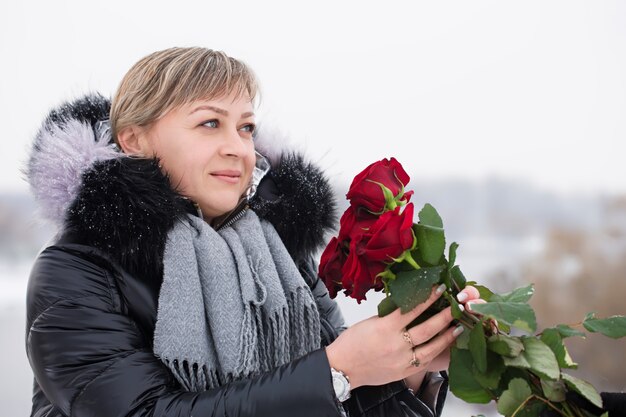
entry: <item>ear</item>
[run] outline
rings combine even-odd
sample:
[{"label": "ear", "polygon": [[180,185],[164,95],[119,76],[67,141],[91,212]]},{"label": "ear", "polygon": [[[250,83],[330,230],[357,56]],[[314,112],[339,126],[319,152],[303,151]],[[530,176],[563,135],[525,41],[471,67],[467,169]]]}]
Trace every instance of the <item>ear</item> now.
[{"label": "ear", "polygon": [[118,132],[117,136],[118,142],[123,152],[129,155],[146,157],[147,156],[152,155],[152,150],[149,142],[143,129],[137,126],[127,126]]}]

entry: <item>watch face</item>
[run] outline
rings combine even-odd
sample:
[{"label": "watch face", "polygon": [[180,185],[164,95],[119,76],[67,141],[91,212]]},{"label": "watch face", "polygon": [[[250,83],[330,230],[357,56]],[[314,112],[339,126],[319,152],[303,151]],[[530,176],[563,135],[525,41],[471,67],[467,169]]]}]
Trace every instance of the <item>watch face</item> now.
[{"label": "watch face", "polygon": [[338,376],[334,376],[333,379],[333,386],[335,393],[339,396],[344,393],[346,387],[345,386],[345,382],[341,380],[342,379]]},{"label": "watch face", "polygon": [[350,398],[350,390],[349,383],[345,376],[338,371],[332,370],[332,378],[333,388],[336,396],[338,400],[342,402]]}]

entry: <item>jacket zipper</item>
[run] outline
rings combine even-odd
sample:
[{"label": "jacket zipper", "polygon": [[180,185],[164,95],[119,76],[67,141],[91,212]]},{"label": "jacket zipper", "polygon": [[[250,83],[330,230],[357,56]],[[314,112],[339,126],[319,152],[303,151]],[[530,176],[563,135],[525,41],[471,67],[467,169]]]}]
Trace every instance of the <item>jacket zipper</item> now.
[{"label": "jacket zipper", "polygon": [[242,218],[249,206],[247,205],[244,207],[236,214],[226,222],[218,226],[219,227],[215,230],[219,230],[223,228],[231,226],[233,224],[241,218]]},{"label": "jacket zipper", "polygon": [[240,219],[245,213],[249,207],[247,199],[243,199],[239,204],[223,222],[214,226],[215,230],[219,230],[226,227],[230,226]]}]

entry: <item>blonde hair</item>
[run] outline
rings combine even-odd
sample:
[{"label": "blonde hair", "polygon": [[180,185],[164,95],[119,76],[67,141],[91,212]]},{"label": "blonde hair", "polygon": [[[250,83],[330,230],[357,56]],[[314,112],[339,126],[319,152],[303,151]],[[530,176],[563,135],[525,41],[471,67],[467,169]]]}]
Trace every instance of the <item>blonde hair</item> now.
[{"label": "blonde hair", "polygon": [[171,110],[185,104],[202,99],[212,99],[235,93],[237,99],[245,96],[252,101],[257,96],[258,86],[254,73],[245,63],[228,56],[223,52],[197,47],[183,48],[175,47],[153,53],[141,59],[124,76],[112,101],[110,116],[112,134],[117,144],[117,133],[130,125],[147,126],[156,121]]}]

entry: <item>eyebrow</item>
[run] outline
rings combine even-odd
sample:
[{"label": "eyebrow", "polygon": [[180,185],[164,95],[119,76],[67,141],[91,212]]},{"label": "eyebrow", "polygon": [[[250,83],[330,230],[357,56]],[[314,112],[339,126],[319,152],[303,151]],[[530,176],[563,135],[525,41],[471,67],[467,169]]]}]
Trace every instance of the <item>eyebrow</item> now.
[{"label": "eyebrow", "polygon": [[[225,110],[214,106],[208,105],[202,105],[197,107],[189,113],[190,115],[200,110],[210,110],[227,117],[229,115],[228,111]],[[254,116],[254,112],[246,112],[241,115],[241,118],[245,118],[249,117]]]}]

